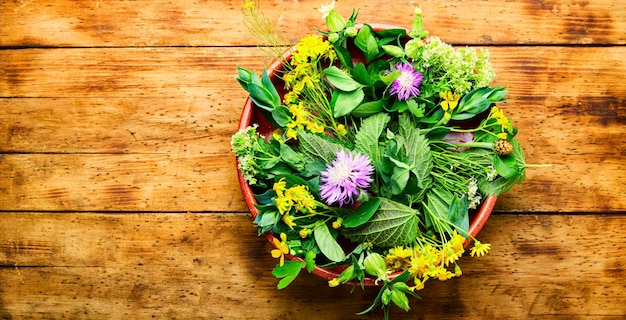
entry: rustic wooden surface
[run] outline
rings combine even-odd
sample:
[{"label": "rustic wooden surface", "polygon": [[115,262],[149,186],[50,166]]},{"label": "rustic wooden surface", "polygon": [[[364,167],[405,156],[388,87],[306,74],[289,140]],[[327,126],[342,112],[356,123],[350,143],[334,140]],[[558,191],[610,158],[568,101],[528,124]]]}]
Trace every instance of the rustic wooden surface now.
[{"label": "rustic wooden surface", "polygon": [[[241,22],[240,1],[93,1],[0,1],[0,319],[110,319],[131,318],[198,319],[380,319],[382,312],[356,316],[375,297],[375,290],[349,292],[350,287],[330,288],[321,279],[306,274],[280,292],[270,274],[275,262],[269,255],[270,245],[257,235],[242,199],[229,146],[230,135],[235,132],[245,95],[234,79],[237,64],[259,71],[268,61]],[[394,318],[437,319],[623,319],[626,315],[626,263],[623,231],[626,227],[626,146],[624,135],[626,120],[626,2],[617,0],[535,0],[513,1],[450,0],[422,2],[427,30],[454,44],[489,47],[498,83],[509,86],[510,101],[502,105],[521,130],[520,138],[529,163],[551,163],[554,167],[529,169],[526,181],[502,197],[480,237],[494,248],[487,257],[463,260],[464,277],[444,282],[432,282],[411,305],[411,312],[393,311]],[[266,12],[287,39],[296,39],[323,25],[317,10],[322,1],[261,1]],[[361,8],[359,20],[409,26],[415,4],[411,1],[339,1],[335,7],[347,16],[354,5]]]}]

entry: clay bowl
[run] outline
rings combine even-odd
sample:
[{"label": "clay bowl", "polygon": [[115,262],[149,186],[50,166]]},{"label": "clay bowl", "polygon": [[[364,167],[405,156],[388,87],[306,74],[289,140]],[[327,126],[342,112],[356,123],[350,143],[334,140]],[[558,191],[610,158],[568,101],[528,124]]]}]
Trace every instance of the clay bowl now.
[{"label": "clay bowl", "polygon": [[[249,97],[244,105],[241,115],[238,129],[244,129],[253,124],[258,124],[257,132],[267,137],[270,137],[275,128],[269,124]],[[470,213],[470,224],[468,232],[471,236],[476,237],[488,219],[495,205],[497,198],[496,196],[488,196],[482,203],[480,207]],[[241,173],[237,170],[242,193],[254,221],[259,211],[254,207],[257,203],[254,197],[254,192],[252,187],[246,182]],[[268,66],[267,71],[270,78],[274,83],[281,97],[284,93],[282,81],[277,76],[278,72],[282,69],[281,60],[277,59]],[[328,268],[316,266],[312,273],[324,279],[329,280],[336,278],[344,269],[340,267]],[[374,30],[378,31],[391,28],[398,29],[398,27],[389,25],[371,24]],[[367,286],[376,286],[374,278],[366,276],[364,283]],[[295,48],[295,46],[284,52],[282,59],[288,59]],[[274,234],[270,232],[265,234],[268,241],[273,245],[273,239],[278,237]],[[359,57],[357,52],[353,51],[353,60],[360,61],[361,57]],[[300,258],[288,255],[287,258],[293,260],[301,260]],[[468,239],[463,246],[467,247],[470,243]],[[400,274],[399,273],[390,275],[390,279]]]}]

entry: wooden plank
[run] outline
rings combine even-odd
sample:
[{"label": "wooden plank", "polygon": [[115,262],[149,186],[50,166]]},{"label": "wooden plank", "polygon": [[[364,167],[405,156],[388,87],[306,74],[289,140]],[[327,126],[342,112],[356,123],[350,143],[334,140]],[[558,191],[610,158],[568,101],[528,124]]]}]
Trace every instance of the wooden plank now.
[{"label": "wooden plank", "polygon": [[[383,317],[379,309],[369,316],[356,316],[376,295],[376,290],[350,292],[350,287],[328,288],[325,281],[305,273],[289,287],[281,291],[275,289],[276,281],[269,273],[277,261],[269,256],[270,246],[263,237],[258,237],[248,215],[230,214],[192,214],[2,213],[0,218],[0,315],[4,318],[78,318],[101,319],[137,317],[256,319],[280,318],[299,319],[366,319]],[[620,319],[626,316],[625,262],[622,255],[626,245],[614,237],[626,227],[626,215],[494,215],[478,237],[492,244],[492,252],[483,258],[464,258],[460,261],[464,273],[462,277],[444,282],[430,281],[420,294],[423,300],[412,300],[409,314],[394,309],[392,318],[448,319],[453,318],[474,319],[530,318],[553,319]]]},{"label": "wooden plank", "polygon": [[180,154],[12,154],[0,155],[0,210],[105,211],[174,211],[178,212],[191,211],[246,211],[237,178],[234,156],[186,155],[181,150]]},{"label": "wooden plank", "polygon": [[[64,1],[46,3],[19,1],[5,1],[0,4],[0,46],[205,46],[236,46],[259,44],[244,27],[240,10],[243,0],[203,1],[184,0],[175,2],[160,0],[139,5],[134,1]],[[449,42],[468,44],[535,44],[540,43],[563,44],[626,44],[626,3],[618,0],[599,0],[589,1],[567,0],[537,2],[532,0],[512,1],[451,0],[444,2],[419,2],[424,12],[426,28],[433,34],[443,36]],[[271,0],[261,1],[268,18],[277,25],[277,30],[291,42],[324,25],[318,10],[321,3]],[[360,8],[358,21],[385,23],[409,27],[413,17],[415,2],[386,2],[382,7],[379,1],[344,0],[336,3],[336,9],[347,18],[354,7]]]},{"label": "wooden plank", "polygon": [[[111,203],[109,196],[100,196],[86,203],[72,195],[83,195],[85,190],[95,190],[96,194],[104,195],[120,187],[119,182],[103,179],[96,184],[92,178],[103,172],[114,172],[125,177],[123,185],[132,185],[142,190],[156,190],[161,199],[184,199],[184,210],[245,211],[234,177],[234,164],[229,152],[229,136],[234,133],[245,94],[234,80],[236,63],[258,70],[263,64],[262,55],[255,49],[178,48],[177,49],[94,49],[2,50],[4,75],[0,80],[1,95],[32,97],[0,99],[0,151],[34,155],[6,155],[0,162],[0,186],[15,193],[0,194],[1,208],[27,210],[125,210],[180,211],[179,202],[147,201],[144,196]],[[529,169],[527,181],[499,199],[497,209],[502,211],[563,212],[590,211],[596,212],[623,211],[626,207],[626,199],[619,193],[626,181],[624,171],[626,147],[621,128],[626,118],[626,87],[613,81],[626,73],[625,47],[579,48],[539,47],[517,47],[513,48],[491,48],[493,65],[498,72],[497,83],[508,85],[512,100],[502,105],[521,130],[519,138],[526,150],[528,163],[552,163],[553,169]],[[155,157],[145,161],[156,165],[161,172],[179,172],[174,178],[192,182],[204,195],[216,191],[219,197],[232,200],[233,204],[210,206],[201,198],[187,195],[182,188],[153,188],[159,181],[134,160],[132,156],[107,158],[111,154],[151,153]],[[205,177],[192,170],[179,170],[178,159],[188,166],[197,157],[219,155],[210,162],[198,164],[201,172],[218,172],[215,182],[197,184]],[[53,153],[99,153],[103,155],[57,155]],[[67,170],[80,172],[80,179],[67,175]],[[93,80],[93,74],[115,82]],[[84,165],[94,160],[99,166],[92,168]],[[224,189],[219,185],[225,181],[232,182]],[[51,198],[51,190],[63,190]],[[174,161],[162,154],[172,154]],[[122,170],[117,165],[122,158]]]}]

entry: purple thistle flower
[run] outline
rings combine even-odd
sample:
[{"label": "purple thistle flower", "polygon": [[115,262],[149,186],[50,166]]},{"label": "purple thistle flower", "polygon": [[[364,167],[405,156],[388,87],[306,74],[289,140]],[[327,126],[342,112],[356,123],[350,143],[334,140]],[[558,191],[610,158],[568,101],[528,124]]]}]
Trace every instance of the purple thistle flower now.
[{"label": "purple thistle flower", "polygon": [[369,157],[358,153],[354,154],[342,150],[337,152],[335,160],[330,164],[326,164],[326,171],[321,172],[321,179],[320,194],[322,198],[329,206],[338,203],[340,207],[346,204],[351,204],[360,194],[361,189],[368,188],[373,180],[370,176],[374,172],[374,167],[370,165],[371,161]]},{"label": "purple thistle flower", "polygon": [[419,87],[423,78],[423,76],[420,72],[416,71],[412,65],[408,63],[395,64],[394,69],[396,70],[400,70],[401,74],[397,77],[391,85],[390,94],[396,95],[398,100],[402,101],[406,101],[419,95],[420,94]]}]

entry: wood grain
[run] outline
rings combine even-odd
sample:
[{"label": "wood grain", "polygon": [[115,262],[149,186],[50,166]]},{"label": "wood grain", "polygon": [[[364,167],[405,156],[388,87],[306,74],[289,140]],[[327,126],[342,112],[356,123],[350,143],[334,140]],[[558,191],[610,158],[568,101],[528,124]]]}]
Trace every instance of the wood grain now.
[{"label": "wood grain", "polygon": [[[0,163],[0,188],[10,192],[0,194],[0,208],[27,210],[58,210],[237,211],[246,211],[235,184],[223,189],[224,181],[235,182],[229,140],[236,127],[245,93],[234,80],[236,63],[258,71],[267,62],[256,48],[183,48],[119,49],[104,49],[8,50],[0,51],[4,61],[4,75],[0,80],[0,94],[14,98],[0,99],[0,151],[26,155],[6,155]],[[497,209],[501,211],[534,212],[591,212],[624,211],[626,201],[619,192],[626,183],[625,166],[626,143],[622,136],[626,115],[626,86],[615,82],[626,70],[626,49],[622,47],[575,48],[563,47],[490,47],[494,67],[498,74],[496,83],[509,86],[511,100],[502,106],[520,129],[519,138],[526,151],[528,163],[552,163],[552,168],[529,168],[526,182],[500,198]],[[228,205],[208,206],[204,196],[213,199],[229,199]],[[111,201],[111,196],[126,190],[136,190],[121,201]],[[94,195],[85,201],[84,190],[94,190]],[[148,154],[150,159],[134,160],[140,154]],[[105,172],[125,179],[108,179]],[[159,177],[169,177],[165,184]]]},{"label": "wood grain", "polygon": [[[270,246],[263,237],[258,237],[248,215],[232,214],[191,214],[3,213],[0,218],[12,224],[0,223],[0,317],[18,319],[25,317],[40,318],[56,317],[102,319],[129,317],[138,318],[275,319],[374,319],[383,316],[379,310],[368,316],[355,316],[375,297],[376,290],[356,291],[349,295],[349,287],[329,288],[323,280],[305,273],[289,287],[281,291],[275,290],[276,280],[269,275],[276,261],[269,256]],[[596,316],[605,319],[617,319],[626,315],[625,265],[621,255],[626,248],[622,240],[605,243],[626,227],[626,216],[500,215],[491,218],[479,238],[493,244],[492,252],[483,258],[462,258],[463,277],[445,282],[431,281],[421,293],[423,300],[412,300],[409,315],[395,309],[393,318],[418,317],[422,319],[513,319],[530,318],[553,319],[585,319]]]},{"label": "wood grain", "polygon": [[[123,47],[161,46],[245,46],[259,44],[244,27],[240,10],[243,0],[215,0],[151,1],[146,5],[132,1],[74,1],[65,0],[46,3],[26,1],[5,1],[0,4],[0,46],[41,46],[100,47],[104,46]],[[359,8],[360,21],[410,26],[415,5],[419,5],[424,10],[425,26],[433,34],[442,35],[447,42],[467,44],[626,44],[626,2],[611,0],[484,1],[478,0],[424,1],[417,3],[409,1],[390,1],[383,3],[352,0],[343,0],[336,3],[336,9],[345,17],[349,16],[353,8]],[[292,42],[323,26],[321,15],[317,10],[324,2],[261,0],[261,7],[288,42]]]}]

